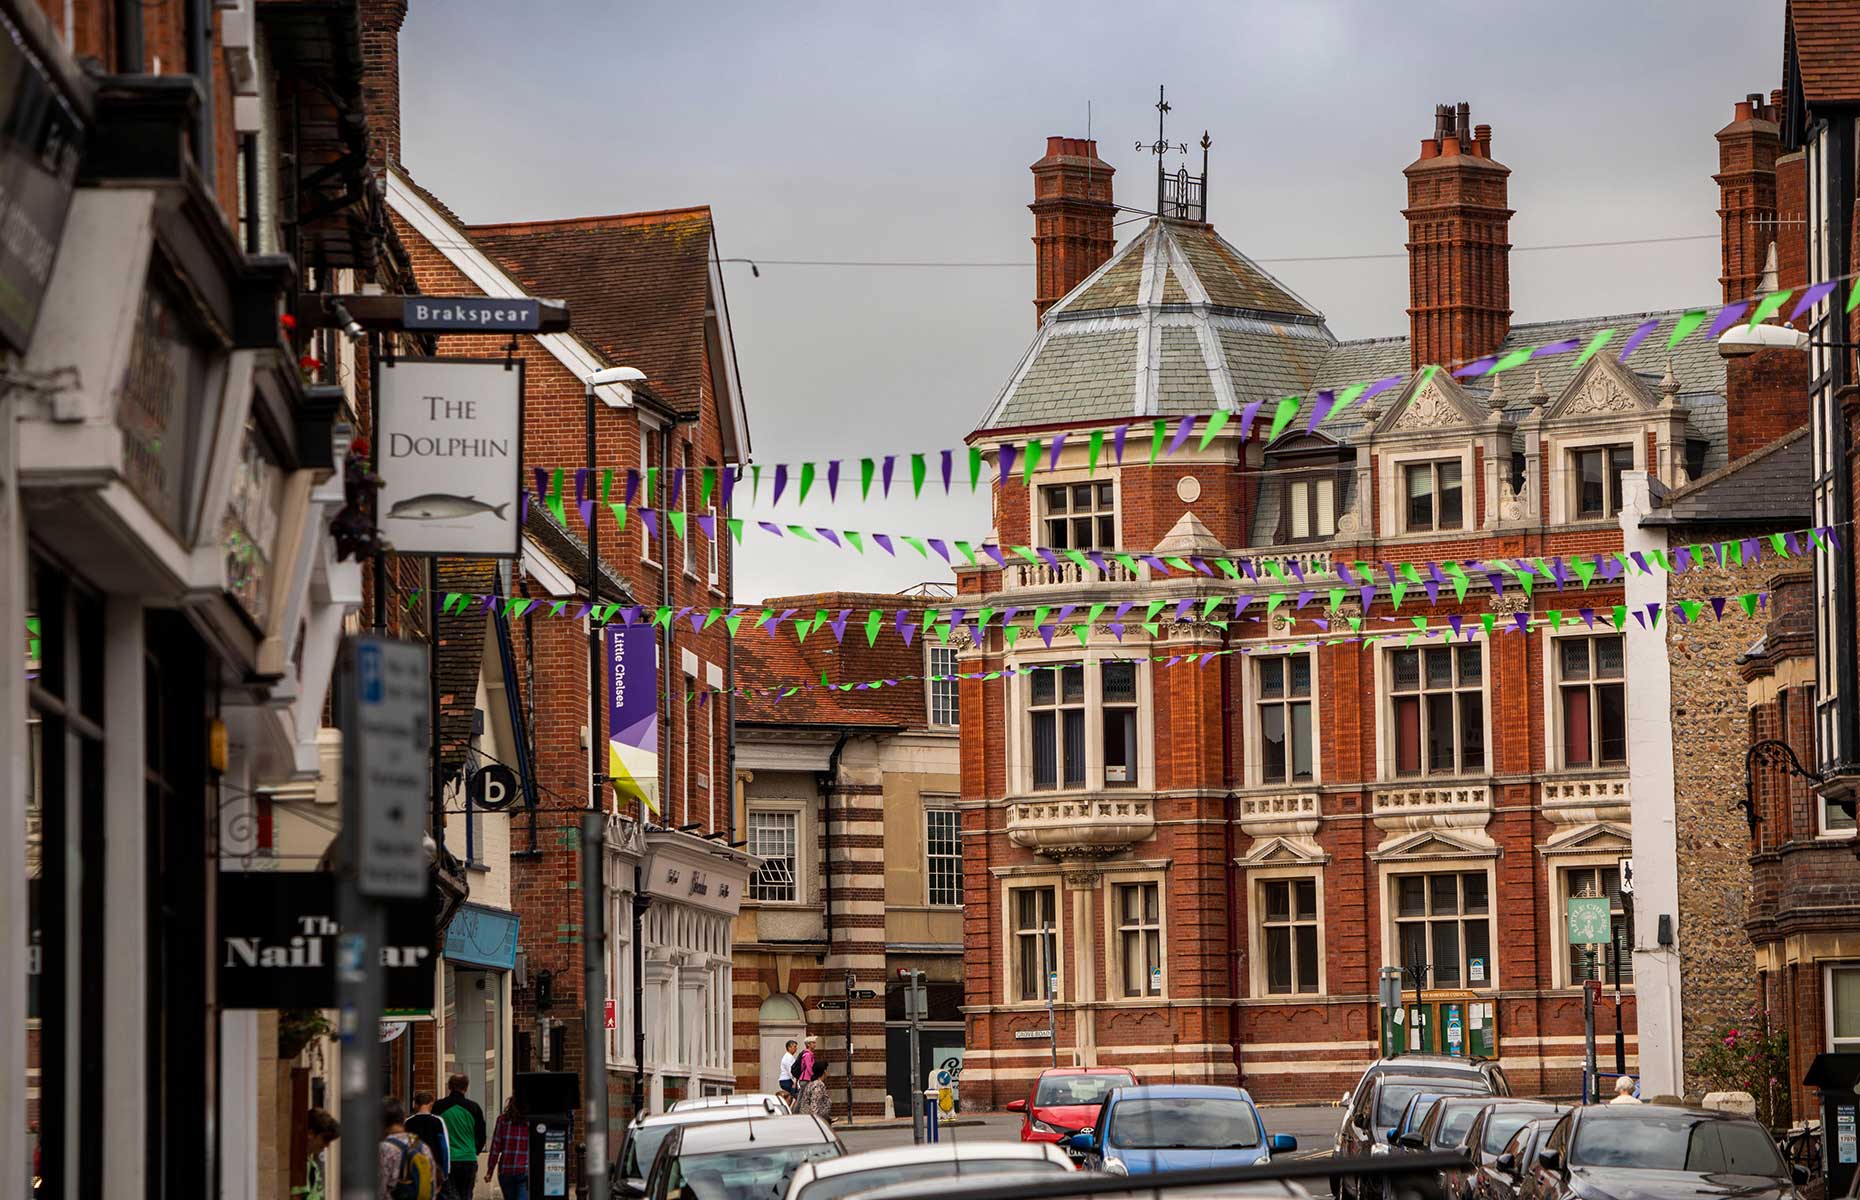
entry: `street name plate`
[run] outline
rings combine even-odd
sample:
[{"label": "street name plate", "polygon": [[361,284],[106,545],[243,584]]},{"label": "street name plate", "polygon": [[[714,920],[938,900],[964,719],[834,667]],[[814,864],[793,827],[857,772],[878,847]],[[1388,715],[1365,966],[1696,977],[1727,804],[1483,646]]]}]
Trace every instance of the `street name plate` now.
[{"label": "street name plate", "polygon": [[842,999],[823,999],[816,1002],[816,1008],[823,1010],[840,1010],[846,1008],[846,1001]]},{"label": "street name plate", "polygon": [[523,298],[452,297],[410,296],[405,298],[402,322],[404,329],[447,332],[510,331],[518,332],[538,330],[541,326],[541,311],[538,300]]},{"label": "street name plate", "polygon": [[877,998],[878,994],[875,990],[869,989],[859,989],[853,991],[849,994],[852,999],[863,1000],[869,1000]]},{"label": "street name plate", "polygon": [[1052,1032],[1048,1029],[1035,1029],[1031,1030],[1018,1030],[1013,1033],[1016,1040],[1034,1040],[1050,1038]]},{"label": "street name plate", "polygon": [[416,897],[426,893],[428,882],[424,846],[429,779],[427,651],[419,644],[363,635],[352,640],[346,686],[353,690],[349,726],[344,732],[344,761],[347,797],[345,820],[352,814],[357,821],[356,856],[357,887],[361,894],[382,897]]}]

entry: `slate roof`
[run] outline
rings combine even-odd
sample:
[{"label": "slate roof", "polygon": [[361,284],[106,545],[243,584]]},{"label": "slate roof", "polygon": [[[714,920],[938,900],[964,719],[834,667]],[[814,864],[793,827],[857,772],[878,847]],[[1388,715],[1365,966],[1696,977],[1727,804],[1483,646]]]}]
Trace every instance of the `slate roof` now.
[{"label": "slate roof", "polygon": [[1298,390],[1310,381],[1334,341],[1320,313],[1204,224],[1151,218],[1142,231],[1047,313],[1035,342],[982,424],[982,428],[1079,423],[1235,409],[1257,395]]},{"label": "slate roof", "polygon": [[705,322],[713,247],[713,222],[708,205],[689,208],[608,216],[467,226],[473,241],[504,266],[532,294],[566,299],[573,315],[574,332],[610,362],[638,367],[647,374],[655,392],[683,416],[700,412],[706,350]]},{"label": "slate roof", "polygon": [[[896,610],[909,607],[919,630],[929,601],[918,595],[837,592],[767,598],[754,611],[797,609],[797,616],[809,618],[824,609],[830,618],[847,609],[852,610],[842,640],[836,642],[831,628],[816,629],[802,643],[786,625],[777,638],[745,628],[736,643],[736,686],[755,689],[819,683],[823,675],[831,682],[859,682],[891,678],[900,679],[900,686],[842,692],[813,687],[781,700],[755,693],[737,699],[737,723],[798,726],[920,728],[927,724],[926,697],[927,652],[921,634],[907,647],[892,627]],[[868,646],[863,625],[873,608],[886,612],[884,631]]]},{"label": "slate roof", "polygon": [[1851,0],[1790,0],[1785,15],[1785,77],[1792,59],[1801,79],[1803,97],[1811,105],[1820,102],[1860,102],[1860,7]]},{"label": "slate roof", "polygon": [[1658,525],[1715,524],[1808,524],[1813,518],[1812,488],[1813,464],[1809,429],[1806,425],[1733,463],[1667,494],[1660,508],[1648,516],[1646,523]]}]

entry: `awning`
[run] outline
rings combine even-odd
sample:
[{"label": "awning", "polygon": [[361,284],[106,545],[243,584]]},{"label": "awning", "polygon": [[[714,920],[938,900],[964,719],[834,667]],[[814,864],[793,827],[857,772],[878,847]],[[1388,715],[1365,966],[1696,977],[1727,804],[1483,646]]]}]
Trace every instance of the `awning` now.
[{"label": "awning", "polygon": [[518,943],[520,920],[518,914],[467,902],[457,912],[446,929],[444,956],[449,961],[508,971],[514,969]]}]

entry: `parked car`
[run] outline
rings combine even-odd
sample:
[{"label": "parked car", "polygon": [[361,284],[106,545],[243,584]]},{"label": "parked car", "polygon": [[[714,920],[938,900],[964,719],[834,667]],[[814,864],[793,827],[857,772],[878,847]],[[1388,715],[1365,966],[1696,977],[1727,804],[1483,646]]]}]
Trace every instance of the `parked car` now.
[{"label": "parked car", "polygon": [[672,1103],[666,1111],[673,1113],[717,1108],[738,1107],[752,1107],[774,1112],[788,1112],[786,1101],[781,1097],[770,1093],[748,1092],[685,1098]]},{"label": "parked car", "polygon": [[[745,1109],[740,1107],[708,1107],[640,1117],[630,1123],[610,1174],[610,1196],[615,1200],[631,1200],[644,1195],[648,1176],[661,1146],[673,1129],[686,1125],[745,1119]],[[784,1104],[756,1111],[769,1118],[788,1114]]]},{"label": "parked car", "polygon": [[1495,1100],[1492,1096],[1444,1096],[1434,1103],[1417,1123],[1402,1148],[1421,1151],[1450,1151],[1460,1148],[1468,1132],[1481,1111]]},{"label": "parked car", "polygon": [[[1062,1177],[1048,1173],[1009,1172],[996,1175],[954,1177],[937,1183],[935,1200],[1006,1200],[1024,1195],[1018,1190],[1034,1183],[1043,1184]],[[1246,1182],[1167,1189],[1166,1200],[1312,1200],[1312,1194],[1297,1181],[1270,1179]],[[1128,1191],[1095,1191],[1087,1195],[1062,1194],[1042,1196],[1039,1200],[1158,1200],[1159,1189],[1135,1185]],[[922,1200],[924,1193],[921,1183],[902,1183],[855,1194],[847,1200]]]},{"label": "parked car", "polygon": [[1245,1089],[1204,1085],[1150,1085],[1115,1089],[1104,1101],[1092,1132],[1075,1134],[1068,1143],[1085,1155],[1087,1164],[1115,1174],[1142,1175],[1159,1171],[1249,1165],[1270,1161],[1271,1153],[1295,1151],[1297,1140],[1285,1135],[1267,1135],[1257,1107]]},{"label": "parked car", "polygon": [[[1471,1163],[1466,1168],[1445,1172],[1443,1178],[1444,1200],[1510,1200],[1511,1173],[1500,1174],[1496,1162],[1513,1137],[1525,1126],[1535,1120],[1560,1114],[1567,1106],[1541,1101],[1513,1099],[1492,1099],[1478,1108],[1461,1141]],[[1502,1183],[1504,1192],[1480,1191],[1481,1179],[1488,1176],[1493,1178],[1495,1187]]]},{"label": "parked car", "polygon": [[1456,1078],[1476,1076],[1487,1081],[1486,1093],[1499,1096],[1508,1096],[1512,1094],[1508,1079],[1497,1060],[1422,1053],[1408,1053],[1379,1059],[1369,1066],[1352,1089],[1344,1094],[1342,1103],[1346,1110],[1351,1109],[1369,1084],[1379,1076],[1390,1074],[1412,1077],[1442,1075]]},{"label": "parked car", "polygon": [[1796,1184],[1806,1179],[1806,1171],[1786,1165],[1767,1131],[1754,1119],[1730,1113],[1660,1105],[1598,1105],[1574,1108],[1559,1119],[1538,1152],[1521,1189],[1521,1200],[1591,1200],[1596,1196],[1631,1197],[1635,1200],[1694,1199],[1701,1196],[1736,1197],[1740,1200],[1797,1200]]},{"label": "parked car", "polygon": [[1070,1068],[1061,1067],[1042,1070],[1027,1099],[1008,1101],[1007,1111],[1025,1114],[1020,1133],[1021,1140],[1027,1142],[1059,1142],[1076,1133],[1090,1129],[1107,1095],[1113,1088],[1136,1086],[1138,1081],[1130,1071],[1119,1068],[1100,1067]]},{"label": "parked car", "polygon": [[1063,1150],[1052,1143],[955,1140],[869,1151],[838,1159],[804,1163],[796,1170],[785,1192],[786,1200],[839,1200],[854,1194],[902,1183],[931,1186],[918,1190],[940,1191],[946,1181],[954,1177],[993,1176],[1011,1172],[1072,1171],[1075,1166]]},{"label": "parked car", "polygon": [[[1442,1056],[1408,1055],[1396,1060],[1382,1060],[1370,1067],[1356,1089],[1341,1125],[1334,1154],[1339,1159],[1389,1153],[1392,1133],[1412,1099],[1419,1094],[1508,1096],[1509,1083],[1495,1064],[1481,1060],[1452,1059]],[[1352,1175],[1333,1176],[1332,1193],[1340,1200],[1366,1200],[1367,1195],[1380,1195],[1380,1186],[1372,1192],[1359,1188],[1360,1180]],[[1413,1059],[1418,1069],[1414,1074],[1398,1073],[1393,1065]]]},{"label": "parked car", "polygon": [[1479,1173],[1475,1185],[1477,1200],[1518,1200],[1525,1169],[1531,1163],[1557,1121],[1557,1117],[1539,1117],[1527,1121],[1511,1138],[1493,1161],[1491,1171]]},{"label": "parked car", "polygon": [[674,1127],[668,1134],[651,1168],[645,1191],[648,1200],[764,1200],[782,1193],[798,1166],[841,1157],[846,1153],[840,1139],[824,1121],[810,1114],[744,1119],[738,1109],[739,1115],[736,1120],[685,1124]]}]

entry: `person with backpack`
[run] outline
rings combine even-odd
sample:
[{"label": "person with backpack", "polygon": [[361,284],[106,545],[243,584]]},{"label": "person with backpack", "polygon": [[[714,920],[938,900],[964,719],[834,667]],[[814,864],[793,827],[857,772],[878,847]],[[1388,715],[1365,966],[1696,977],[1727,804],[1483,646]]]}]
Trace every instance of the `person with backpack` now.
[{"label": "person with backpack", "polygon": [[406,1116],[404,1124],[407,1132],[418,1136],[433,1154],[437,1172],[435,1183],[436,1195],[445,1196],[450,1163],[449,1150],[449,1130],[444,1121],[432,1113],[435,1096],[430,1091],[416,1091],[412,1098],[414,1112]]},{"label": "person with backpack", "polygon": [[432,1107],[433,1114],[444,1120],[449,1146],[449,1163],[446,1169],[448,1194],[458,1200],[472,1200],[480,1154],[484,1153],[488,1140],[486,1123],[482,1108],[466,1096],[470,1078],[462,1073],[453,1073],[448,1080],[448,1095]]},{"label": "person with backpack", "polygon": [[436,1163],[432,1150],[416,1135],[405,1129],[406,1109],[397,1099],[389,1097],[384,1101],[382,1110],[383,1140],[378,1144],[379,1200],[436,1200],[435,1182],[438,1177]]}]

